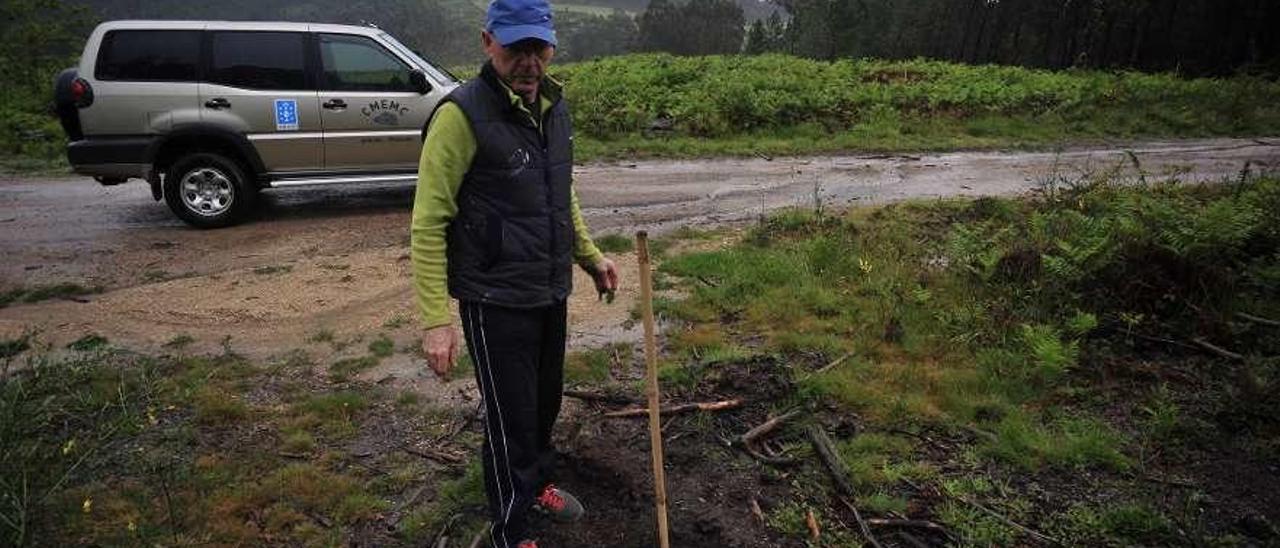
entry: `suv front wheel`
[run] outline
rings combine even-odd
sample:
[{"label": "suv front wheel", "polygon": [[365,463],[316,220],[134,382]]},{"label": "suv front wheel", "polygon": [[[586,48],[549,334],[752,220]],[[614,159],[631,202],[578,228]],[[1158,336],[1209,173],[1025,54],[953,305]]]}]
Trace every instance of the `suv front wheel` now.
[{"label": "suv front wheel", "polygon": [[194,153],[182,157],[172,164],[166,174],[164,182],[164,193],[167,204],[176,215],[187,223],[200,228],[212,228],[229,226],[239,221],[250,209],[256,189],[251,188],[242,168],[233,160],[214,153]]}]

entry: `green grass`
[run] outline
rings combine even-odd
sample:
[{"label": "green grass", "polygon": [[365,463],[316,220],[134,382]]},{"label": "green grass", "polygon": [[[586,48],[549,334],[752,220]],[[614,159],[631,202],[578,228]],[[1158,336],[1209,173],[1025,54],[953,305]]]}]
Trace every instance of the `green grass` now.
[{"label": "green grass", "polygon": [[380,334],[375,340],[369,343],[368,348],[369,352],[374,356],[378,358],[383,358],[391,356],[394,352],[394,342],[384,334]]},{"label": "green grass", "polygon": [[625,343],[615,343],[598,348],[594,348],[571,353],[567,355],[564,367],[564,377],[567,384],[601,383],[610,379],[612,371],[629,363],[632,355],[632,345]]},{"label": "green grass", "polygon": [[268,266],[255,267],[252,272],[257,275],[268,275],[291,272],[293,267],[290,265],[272,265]]},{"label": "green grass", "polygon": [[19,354],[31,348],[31,334],[23,334],[25,335],[12,339],[0,339],[0,360],[9,360],[15,357]]},{"label": "green grass", "polygon": [[97,334],[87,334],[68,344],[66,348],[77,351],[86,352],[96,350],[107,345],[109,341],[104,337]]},{"label": "green grass", "polygon": [[177,335],[162,345],[165,348],[176,350],[180,350],[184,349],[194,342],[196,340],[191,336],[185,333]]},{"label": "green grass", "polygon": [[104,290],[100,287],[86,287],[76,283],[67,282],[56,284],[26,288],[18,287],[0,292],[0,309],[14,303],[18,302],[27,303],[34,303],[46,300],[64,298],[69,298],[100,293]]},{"label": "green grass", "polygon": [[[3,347],[31,350],[22,369],[8,371],[0,385],[0,539],[0,546],[89,545],[112,546],[196,543],[238,545],[285,543],[312,546],[344,545],[356,537],[381,545],[416,544],[402,537],[406,525],[391,533],[378,519],[425,484],[431,488],[408,513],[446,499],[479,516],[483,497],[478,466],[455,486],[436,486],[436,474],[462,472],[427,468],[419,457],[392,450],[347,455],[346,446],[356,434],[375,436],[390,418],[391,396],[374,387],[332,392],[316,386],[292,359],[264,368],[229,353],[211,356],[147,356],[102,345],[91,352],[56,352],[27,336]],[[440,433],[409,421],[403,434],[417,440]],[[459,436],[470,444],[479,443],[469,431]],[[420,538],[424,542],[439,529],[432,529]],[[401,439],[383,439],[394,446]],[[468,518],[467,527],[480,521]]]},{"label": "green grass", "polygon": [[629,253],[635,249],[635,243],[633,239],[625,235],[619,234],[609,234],[595,238],[595,243],[599,250],[605,253]]},{"label": "green grass", "polygon": [[347,358],[336,361],[329,366],[329,378],[335,382],[346,382],[354,375],[358,373],[375,367],[379,363],[380,359],[377,355],[366,355],[366,356]]},{"label": "green grass", "polygon": [[320,329],[307,338],[307,342],[320,343],[331,342],[335,340],[335,336],[333,331],[329,329]]},{"label": "green grass", "polygon": [[468,531],[475,530],[482,522],[476,518],[476,509],[483,507],[485,500],[483,484],[483,472],[478,461],[472,460],[460,476],[440,483],[430,504],[406,517],[400,525],[402,535],[416,545],[431,542],[438,531],[455,515],[462,514],[465,518],[456,530]]},{"label": "green grass", "polygon": [[[1031,203],[994,199],[908,203],[820,218],[807,211],[791,211],[771,218],[748,233],[741,244],[719,251],[682,255],[663,262],[662,271],[683,280],[689,299],[657,302],[656,309],[684,323],[668,330],[668,350],[678,359],[663,368],[664,379],[674,382],[696,381],[698,357],[735,345],[728,332],[755,334],[771,349],[798,360],[817,354],[821,364],[847,352],[852,356],[832,370],[800,379],[802,391],[839,402],[879,424],[918,423],[982,432],[975,439],[979,458],[1026,469],[1096,467],[1122,471],[1132,466],[1132,439],[1082,408],[1066,412],[1048,404],[1078,388],[1086,342],[1103,325],[1114,325],[1129,317],[1147,318],[1138,328],[1149,333],[1195,329],[1211,309],[1225,322],[1234,309],[1275,310],[1280,304],[1266,274],[1280,259],[1273,251],[1280,240],[1280,180],[1261,179],[1231,187],[1185,187],[1163,183],[1120,184],[1088,180],[1048,187],[1044,198]],[[865,458],[850,454],[861,484],[880,484],[891,458],[906,456],[880,451]],[[1148,408],[1150,429],[1168,434],[1177,409],[1158,401]],[[1170,304],[1169,295],[1186,295],[1192,306]]]}]

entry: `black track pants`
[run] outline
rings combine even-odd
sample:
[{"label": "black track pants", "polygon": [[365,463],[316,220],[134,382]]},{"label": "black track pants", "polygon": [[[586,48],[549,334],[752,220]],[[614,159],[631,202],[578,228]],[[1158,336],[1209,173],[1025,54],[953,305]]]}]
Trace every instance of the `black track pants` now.
[{"label": "black track pants", "polygon": [[561,407],[566,336],[566,307],[564,303],[533,309],[516,309],[466,301],[460,304],[461,321],[485,409],[485,437],[482,452],[485,485],[490,513],[493,521],[492,543],[501,548],[513,547],[522,539],[527,526],[526,517],[534,499],[548,481],[554,466],[554,450],[551,444],[551,433]]}]

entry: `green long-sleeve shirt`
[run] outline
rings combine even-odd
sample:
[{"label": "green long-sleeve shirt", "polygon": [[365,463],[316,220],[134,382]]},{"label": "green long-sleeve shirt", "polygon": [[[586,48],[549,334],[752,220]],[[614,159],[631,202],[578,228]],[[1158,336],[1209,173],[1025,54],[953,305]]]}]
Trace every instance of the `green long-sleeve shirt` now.
[{"label": "green long-sleeve shirt", "polygon": [[[411,250],[413,281],[417,303],[425,329],[451,323],[448,306],[446,242],[446,228],[457,213],[456,195],[477,151],[477,143],[470,122],[457,104],[447,103],[440,107],[429,126],[421,155],[411,225]],[[576,192],[571,192],[571,213],[576,235],[574,259],[580,266],[595,266],[604,257],[594,244],[581,213]],[[540,95],[539,108],[543,115],[553,104],[547,93],[559,94],[559,88],[553,84]],[[506,89],[514,105],[538,123],[543,116],[533,117],[518,96]]]}]

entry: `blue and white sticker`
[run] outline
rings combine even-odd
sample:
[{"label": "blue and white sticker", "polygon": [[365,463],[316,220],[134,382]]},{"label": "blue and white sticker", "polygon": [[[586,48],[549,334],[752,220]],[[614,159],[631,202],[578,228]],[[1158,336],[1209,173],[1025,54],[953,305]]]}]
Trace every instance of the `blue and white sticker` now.
[{"label": "blue and white sticker", "polygon": [[297,101],[293,99],[277,99],[274,101],[276,125],[277,131],[295,131],[299,129],[299,121],[297,105]]}]

